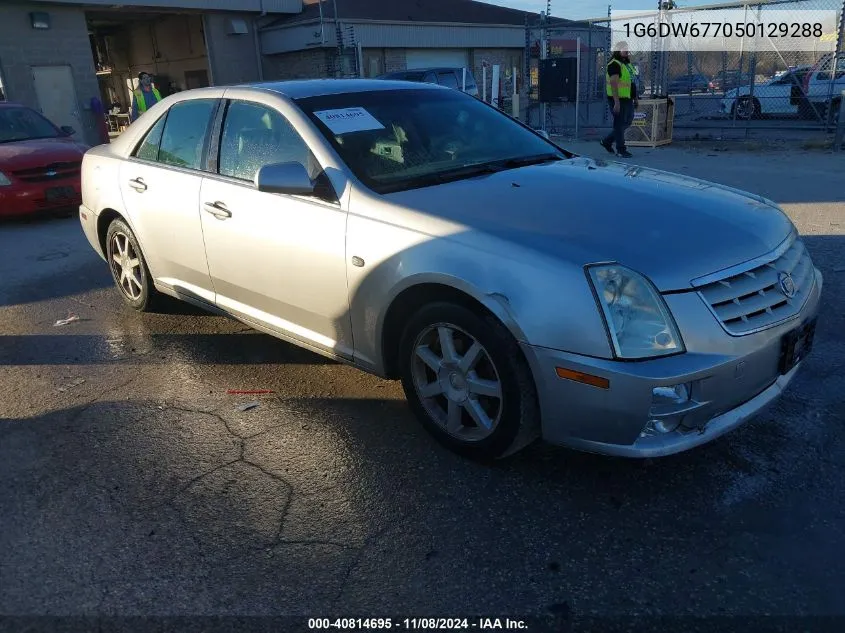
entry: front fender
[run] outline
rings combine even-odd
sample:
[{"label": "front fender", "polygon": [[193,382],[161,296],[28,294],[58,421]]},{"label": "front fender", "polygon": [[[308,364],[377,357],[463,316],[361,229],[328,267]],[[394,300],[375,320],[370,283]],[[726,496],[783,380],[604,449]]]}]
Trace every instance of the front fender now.
[{"label": "front fender", "polygon": [[391,303],[404,291],[418,284],[441,284],[464,293],[482,304],[504,324],[519,342],[602,358],[611,358],[612,354],[604,325],[582,267],[470,229],[425,218],[426,232],[412,228],[416,215],[375,201],[366,215],[350,213],[347,230],[347,261],[357,258],[365,263],[361,266],[348,265],[351,326],[353,330],[356,361],[378,373],[383,372],[382,332]]}]

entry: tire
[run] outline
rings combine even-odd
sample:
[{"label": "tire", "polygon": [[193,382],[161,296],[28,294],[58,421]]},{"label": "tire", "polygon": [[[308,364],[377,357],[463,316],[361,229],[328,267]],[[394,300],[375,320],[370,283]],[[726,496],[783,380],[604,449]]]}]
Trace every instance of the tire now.
[{"label": "tire", "polygon": [[[109,226],[106,237],[106,257],[116,286],[124,302],[134,309],[140,312],[149,312],[160,304],[162,297],[154,287],[152,282],[152,278],[139,244],[130,227],[121,219],[115,219]],[[125,277],[121,271],[131,267]]]},{"label": "tire", "polygon": [[456,453],[474,459],[486,461],[511,455],[532,443],[539,435],[539,407],[533,377],[517,343],[506,328],[491,315],[480,315],[461,305],[443,302],[425,305],[409,320],[400,343],[400,365],[403,387],[410,406],[424,427],[442,444]]},{"label": "tire", "polygon": [[742,97],[737,100],[735,105],[736,117],[744,120],[761,118],[761,107],[759,102],[756,98]]}]

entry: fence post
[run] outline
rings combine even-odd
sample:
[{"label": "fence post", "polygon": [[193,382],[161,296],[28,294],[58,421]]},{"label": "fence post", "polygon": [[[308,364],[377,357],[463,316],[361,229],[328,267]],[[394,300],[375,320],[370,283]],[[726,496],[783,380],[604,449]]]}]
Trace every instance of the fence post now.
[{"label": "fence post", "polygon": [[581,39],[579,35],[576,39],[576,93],[575,116],[575,140],[579,140],[579,122],[581,86]]},{"label": "fence post", "polygon": [[595,87],[592,75],[593,67],[596,61],[596,56],[592,44],[592,31],[593,23],[589,21],[588,38],[588,45],[587,88],[587,115],[586,119],[589,127],[592,120],[591,116],[592,102],[594,97]]},{"label": "fence post", "polygon": [[[825,123],[825,129],[832,123],[833,111],[833,87],[835,79],[839,56],[845,53],[845,0],[843,0],[843,3],[839,18],[839,27],[835,53],[831,65],[830,79],[828,99],[827,115]],[[838,135],[842,127],[842,119],[841,115],[842,109],[840,102],[840,118],[835,131]]]},{"label": "fence post", "polygon": [[[612,52],[612,28],[613,24],[611,19],[612,15],[611,10],[611,4],[608,4],[607,15],[607,26],[606,47],[603,62],[604,60],[605,67],[601,69],[605,83],[607,80],[607,64],[609,63]],[[607,103],[607,99],[603,99],[602,104],[603,102],[603,122],[607,123],[610,109]],[[604,98],[606,89],[605,87],[599,94]]]},{"label": "fence post", "polygon": [[839,106],[838,120],[834,138],[834,144],[833,149],[837,152],[841,150],[843,143],[843,137],[845,137],[845,90],[842,90]]},{"label": "fence post", "polygon": [[[523,122],[530,125],[531,114],[530,103],[531,79],[531,32],[529,24],[528,16],[526,13],[525,20],[525,33],[524,56],[523,64],[524,68],[523,79],[521,83],[520,96],[520,114],[525,107],[525,116]],[[522,102],[524,98],[524,105]]]}]

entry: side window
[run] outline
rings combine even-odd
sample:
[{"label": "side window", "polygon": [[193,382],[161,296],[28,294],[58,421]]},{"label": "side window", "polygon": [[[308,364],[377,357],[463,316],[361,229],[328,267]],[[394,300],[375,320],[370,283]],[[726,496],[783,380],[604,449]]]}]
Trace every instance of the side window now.
[{"label": "side window", "polygon": [[161,116],[157,122],[150,129],[142,142],[137,147],[135,151],[134,156],[140,159],[152,161],[157,161],[158,157],[159,149],[166,118],[166,114]]},{"label": "side window", "polygon": [[457,78],[454,72],[450,71],[444,72],[438,72],[438,83],[443,86],[455,89],[459,87]]},{"label": "side window", "polygon": [[467,89],[471,90],[477,88],[476,82],[472,73],[468,70],[466,74],[466,85]]},{"label": "side window", "polygon": [[158,162],[190,169],[201,169],[202,155],[207,134],[216,103],[215,100],[206,99],[182,102],[172,106],[168,112],[162,136],[158,158]]},{"label": "side window", "polygon": [[428,83],[437,83],[436,75],[432,72],[428,72],[430,73],[426,73],[422,80],[423,82]]},{"label": "side window", "polygon": [[238,101],[234,101],[229,105],[223,127],[220,151],[219,174],[247,181],[253,181],[259,169],[268,164],[295,162],[302,164],[307,168],[310,176],[315,179],[322,170],[306,144],[286,119],[277,111],[261,104]]}]

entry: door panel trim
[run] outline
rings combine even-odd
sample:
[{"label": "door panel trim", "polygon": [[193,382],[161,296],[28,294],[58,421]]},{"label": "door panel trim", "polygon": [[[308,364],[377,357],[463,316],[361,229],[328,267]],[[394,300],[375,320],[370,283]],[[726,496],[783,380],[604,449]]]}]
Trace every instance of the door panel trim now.
[{"label": "door panel trim", "polygon": [[217,294],[216,299],[217,305],[228,311],[241,315],[251,322],[263,323],[266,327],[272,331],[290,338],[294,342],[305,343],[318,349],[322,349],[345,358],[353,358],[353,350],[345,347],[339,347],[337,341],[301,326],[247,305],[230,298]]},{"label": "door panel trim", "polygon": [[166,278],[159,278],[154,280],[158,283],[164,285],[178,294],[190,297],[194,297],[198,300],[213,306],[215,299],[215,293],[174,278],[164,277]]}]

